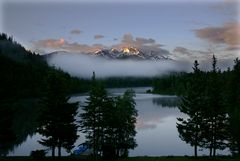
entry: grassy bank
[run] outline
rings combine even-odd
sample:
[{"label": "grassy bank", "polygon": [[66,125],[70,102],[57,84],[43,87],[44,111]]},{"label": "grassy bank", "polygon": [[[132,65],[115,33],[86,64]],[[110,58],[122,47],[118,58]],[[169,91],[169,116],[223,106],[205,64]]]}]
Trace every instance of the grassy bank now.
[{"label": "grassy bank", "polygon": [[[130,157],[125,159],[121,159],[115,160],[113,161],[240,161],[240,158],[222,157],[211,158],[205,157],[200,157],[196,159],[192,157],[173,157],[169,156],[171,157]],[[79,157],[67,157],[55,158],[47,157],[38,161],[91,161],[93,160],[85,158]],[[0,160],[3,161],[36,161],[31,157],[0,157]],[[104,160],[102,161],[106,161],[108,160]]]}]

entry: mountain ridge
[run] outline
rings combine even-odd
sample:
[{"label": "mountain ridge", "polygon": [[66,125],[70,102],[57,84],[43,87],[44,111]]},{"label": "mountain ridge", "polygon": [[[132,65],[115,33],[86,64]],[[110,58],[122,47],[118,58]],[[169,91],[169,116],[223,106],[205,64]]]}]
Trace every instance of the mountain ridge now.
[{"label": "mountain ridge", "polygon": [[[50,57],[54,55],[61,54],[79,54],[86,55],[90,56],[103,58],[109,60],[149,60],[153,61],[168,60],[173,60],[166,55],[167,54],[162,54],[156,51],[145,51],[141,49],[138,49],[134,47],[124,47],[119,49],[113,48],[105,49],[101,49],[91,52],[82,52],[76,53],[65,51],[56,51],[43,55],[47,58]],[[163,51],[164,53],[164,50]]]}]

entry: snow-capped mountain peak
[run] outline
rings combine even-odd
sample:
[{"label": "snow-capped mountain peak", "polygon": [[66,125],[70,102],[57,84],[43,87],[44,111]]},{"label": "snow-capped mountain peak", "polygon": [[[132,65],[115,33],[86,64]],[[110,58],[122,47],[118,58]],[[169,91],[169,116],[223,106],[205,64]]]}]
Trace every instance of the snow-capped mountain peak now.
[{"label": "snow-capped mountain peak", "polygon": [[[93,52],[85,53],[73,53],[76,54],[82,54],[90,56],[103,58],[109,60],[150,60],[154,61],[163,60],[170,60],[170,58],[166,55],[169,53],[164,50],[160,51],[149,51],[138,49],[134,47],[124,47],[119,49],[115,48],[105,49],[100,49]],[[66,53],[70,54],[72,53],[57,51],[52,53],[45,55],[48,56],[59,54],[66,54]]]},{"label": "snow-capped mountain peak", "polygon": [[127,54],[134,55],[138,55],[140,53],[138,49],[133,47],[124,47],[123,49],[122,47],[122,52]]},{"label": "snow-capped mountain peak", "polygon": [[98,50],[92,53],[86,53],[89,55],[93,55],[106,58],[109,59],[125,59],[142,60],[168,60],[171,58],[168,58],[167,53],[165,50],[159,51],[161,52],[153,51],[144,51],[140,49],[138,49],[134,47],[124,47],[119,49],[115,48],[106,49]]}]

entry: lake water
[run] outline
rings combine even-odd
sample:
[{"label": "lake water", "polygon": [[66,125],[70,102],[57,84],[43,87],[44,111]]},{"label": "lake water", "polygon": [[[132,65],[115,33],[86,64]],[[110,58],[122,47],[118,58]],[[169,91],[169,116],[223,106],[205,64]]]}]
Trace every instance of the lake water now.
[{"label": "lake water", "polygon": [[[178,117],[187,117],[181,113],[177,107],[178,102],[178,98],[175,96],[160,95],[152,94],[146,94],[145,91],[150,88],[146,87],[142,88],[133,88],[136,93],[135,102],[136,100],[136,108],[138,111],[138,115],[136,127],[137,133],[135,137],[138,145],[134,150],[130,150],[129,156],[167,156],[172,155],[176,156],[193,155],[193,148],[189,145],[184,142],[179,138],[178,133],[176,126],[176,122]],[[10,156],[28,156],[32,150],[41,149],[47,149],[37,142],[42,137],[38,134],[27,137],[26,141],[19,146],[15,148],[13,152],[9,153]],[[74,102],[79,100],[79,113],[82,113],[81,107],[88,95],[73,95],[70,101]],[[107,89],[113,95],[118,95],[122,94],[127,88],[119,88],[115,89]],[[79,132],[80,137],[75,144],[76,146],[84,142],[85,138],[83,134]],[[199,155],[208,155],[208,150],[201,150],[200,148]],[[229,154],[228,149],[223,151],[217,151],[217,154]],[[68,155],[63,149],[63,155]]]}]

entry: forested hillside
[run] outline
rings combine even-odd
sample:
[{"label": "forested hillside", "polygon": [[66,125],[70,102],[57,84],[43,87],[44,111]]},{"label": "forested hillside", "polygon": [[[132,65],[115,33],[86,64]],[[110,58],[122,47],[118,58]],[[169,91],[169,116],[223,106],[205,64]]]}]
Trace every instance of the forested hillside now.
[{"label": "forested hillside", "polygon": [[78,78],[72,77],[68,74],[48,66],[44,59],[41,56],[26,50],[26,49],[5,34],[0,34],[0,107],[0,155],[6,155],[10,151],[14,149],[14,146],[20,145],[28,136],[34,133],[37,125],[37,119],[42,105],[41,100],[46,94],[47,89],[49,85],[47,80],[50,74],[54,74],[66,82],[66,88],[69,94],[76,92],[85,92],[88,88],[88,80],[81,80]]},{"label": "forested hillside", "polygon": [[49,72],[54,72],[60,76],[64,78],[68,85],[69,93],[86,91],[87,87],[87,80],[81,80],[78,78],[72,77],[68,74],[60,70],[49,67],[43,57],[37,54],[27,50],[22,46],[15,41],[14,41],[12,37],[9,37],[5,34],[0,34],[0,72],[1,76],[0,83],[0,89],[1,99],[13,97],[23,98],[30,97],[38,97],[42,95],[45,91],[47,86],[46,81]]}]

